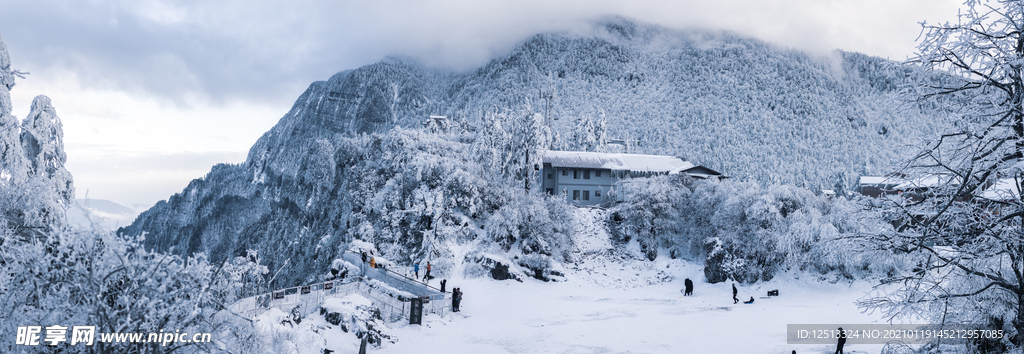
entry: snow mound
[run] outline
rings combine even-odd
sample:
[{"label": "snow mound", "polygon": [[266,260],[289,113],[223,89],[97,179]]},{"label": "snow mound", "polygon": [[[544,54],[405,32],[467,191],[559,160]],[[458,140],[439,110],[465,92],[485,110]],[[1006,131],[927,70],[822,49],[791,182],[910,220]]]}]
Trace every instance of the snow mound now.
[{"label": "snow mound", "polygon": [[673,277],[657,267],[655,262],[649,262],[640,251],[635,241],[627,245],[616,246],[611,242],[606,223],[606,210],[582,208],[573,212],[573,239],[574,249],[566,266],[569,270],[566,278],[572,281],[579,281],[596,284],[603,287],[622,288],[660,284],[672,281]]}]

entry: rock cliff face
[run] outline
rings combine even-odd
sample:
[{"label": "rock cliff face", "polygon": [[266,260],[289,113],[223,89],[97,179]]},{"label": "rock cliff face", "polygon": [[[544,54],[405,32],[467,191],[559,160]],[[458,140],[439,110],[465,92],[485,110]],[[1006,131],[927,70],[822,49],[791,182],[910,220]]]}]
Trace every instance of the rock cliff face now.
[{"label": "rock cliff face", "polygon": [[0,36],[0,207],[8,228],[19,233],[65,226],[64,210],[74,198],[73,176],[65,169],[66,155],[64,150],[62,124],[48,97],[41,95],[34,99],[29,115],[20,123],[11,113],[10,91],[15,85],[15,79],[24,75],[13,69],[6,45]]},{"label": "rock cliff face", "polygon": [[[595,23],[591,34],[539,34],[474,71],[454,72],[424,67],[408,59],[394,58],[338,74],[310,85],[284,117],[255,143],[243,165],[216,165],[209,174],[145,213],[119,233],[145,236],[148,247],[181,253],[208,252],[215,261],[256,248],[272,270],[283,269],[279,282],[294,283],[325,271],[341,245],[357,237],[371,241],[399,262],[451,254],[447,244],[475,241],[483,229],[508,252],[535,252],[558,259],[556,238],[565,233],[548,216],[538,217],[544,201],[524,201],[490,177],[501,172],[487,170],[473,156],[482,152],[478,134],[506,134],[510,128],[484,116],[499,111],[543,115],[552,135],[549,149],[590,149],[598,136],[626,139],[630,152],[676,155],[721,171],[737,179],[789,184],[815,189],[851,189],[859,175],[889,172],[915,135],[944,130],[948,123],[913,105],[901,105],[893,99],[907,71],[878,58],[842,51],[824,59],[728,33],[709,31],[675,31],[614,17]],[[442,139],[422,132],[420,125],[428,115],[447,115],[452,127]],[[529,233],[536,228],[547,230],[538,235]],[[501,228],[506,236],[491,235]],[[520,209],[505,208],[519,202]]]}]

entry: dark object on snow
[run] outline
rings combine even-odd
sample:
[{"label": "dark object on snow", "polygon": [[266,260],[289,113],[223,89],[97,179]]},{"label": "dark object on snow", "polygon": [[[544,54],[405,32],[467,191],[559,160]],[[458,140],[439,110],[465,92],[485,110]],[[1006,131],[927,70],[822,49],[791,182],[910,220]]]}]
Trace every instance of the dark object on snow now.
[{"label": "dark object on snow", "polygon": [[685,289],[684,296],[691,296],[693,291],[693,283],[689,278],[685,278],[684,283]]},{"label": "dark object on snow", "polygon": [[754,302],[754,298],[752,296],[748,301],[744,301],[745,304],[752,304]]},{"label": "dark object on snow", "polygon": [[843,352],[843,348],[846,341],[846,336],[845,332],[842,327],[838,328],[839,332],[838,337],[837,348],[835,353],[838,354],[842,354]]},{"label": "dark object on snow", "polygon": [[367,258],[368,256],[366,252],[365,251],[361,253],[362,260],[365,264],[367,262]]},{"label": "dark object on snow", "polygon": [[497,263],[491,270],[491,275],[493,279],[498,280],[504,280],[513,279],[513,277],[509,271],[509,266],[501,263]]},{"label": "dark object on snow", "polygon": [[335,351],[333,350],[327,349],[323,349],[323,354],[331,354]]},{"label": "dark object on snow", "polygon": [[459,312],[462,298],[462,293],[460,288],[454,288],[452,292],[452,311],[455,312]]},{"label": "dark object on snow", "polygon": [[733,295],[734,303],[735,304],[739,302],[739,300],[737,296],[738,292],[738,290],[735,285],[735,284],[736,283],[732,284],[732,291]]},{"label": "dark object on snow", "polygon": [[366,354],[367,342],[367,337],[363,337],[360,346],[358,354]]},{"label": "dark object on snow", "polygon": [[773,290],[769,290],[767,293],[768,296],[779,296],[779,293],[777,289]]},{"label": "dark object on snow", "polygon": [[335,312],[330,312],[325,315],[325,320],[329,323],[336,326],[341,324],[342,318],[341,313]]},{"label": "dark object on snow", "polygon": [[445,291],[446,283],[446,279],[442,279],[440,282],[440,290],[443,294]]}]

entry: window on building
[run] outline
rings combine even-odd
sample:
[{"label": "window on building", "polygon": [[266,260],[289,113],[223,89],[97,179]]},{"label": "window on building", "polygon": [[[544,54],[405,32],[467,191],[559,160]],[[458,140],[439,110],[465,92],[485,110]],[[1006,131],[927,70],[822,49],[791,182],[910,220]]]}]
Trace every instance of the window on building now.
[{"label": "window on building", "polygon": [[579,171],[577,170],[573,170],[573,179],[579,179]]},{"label": "window on building", "polygon": [[583,173],[583,179],[590,179],[590,170],[584,170]]},{"label": "window on building", "polygon": [[584,200],[590,200],[590,191],[583,191],[582,198]]},{"label": "window on building", "polygon": [[564,176],[567,176],[567,170],[563,170],[565,169],[561,170],[562,173],[560,173]]},{"label": "window on building", "polygon": [[547,179],[553,179],[553,175],[552,173],[548,173],[547,175]]},{"label": "window on building", "polygon": [[573,193],[573,200],[579,200],[580,198],[580,191],[578,190],[574,190]]},{"label": "window on building", "polygon": [[598,170],[596,171],[595,172],[595,176],[597,177],[601,177],[601,172],[602,171]]},{"label": "window on building", "polygon": [[553,188],[546,188],[546,193],[550,195],[554,194],[553,193]]},{"label": "window on building", "polygon": [[597,197],[601,197],[601,190],[597,190],[594,192],[594,196]]}]

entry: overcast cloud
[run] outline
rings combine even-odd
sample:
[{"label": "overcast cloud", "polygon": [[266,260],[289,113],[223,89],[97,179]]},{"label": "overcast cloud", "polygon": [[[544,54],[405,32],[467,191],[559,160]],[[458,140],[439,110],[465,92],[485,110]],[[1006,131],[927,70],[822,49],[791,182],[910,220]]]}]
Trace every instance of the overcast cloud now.
[{"label": "overcast cloud", "polygon": [[[467,70],[503,53],[534,33],[580,28],[587,21],[606,15],[620,15],[669,27],[723,29],[818,54],[839,48],[900,60],[912,55],[920,21],[938,22],[954,20],[960,3],[951,0],[865,1],[818,0],[774,1],[372,1],[300,1],[278,2],[240,1],[4,1],[0,1],[0,33],[6,42],[15,68],[33,73],[12,90],[15,114],[24,118],[32,98],[39,93],[49,95],[64,123],[69,162],[81,198],[89,188],[91,197],[126,203],[152,203],[184,188],[189,179],[202,176],[217,159],[241,163],[249,146],[281,117],[311,81],[326,79],[336,72],[376,62],[388,55],[408,55],[431,65]],[[108,175],[136,162],[132,186]],[[139,156],[153,156],[165,172],[157,173],[151,164],[140,164]],[[159,156],[193,156],[184,159]]]}]

